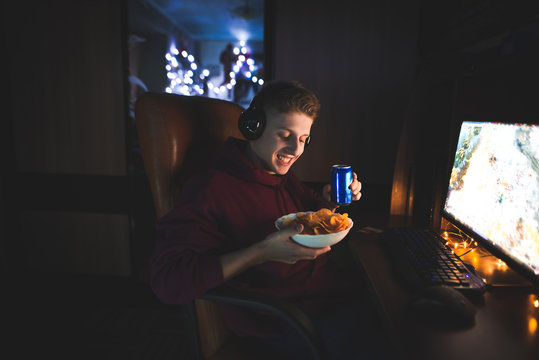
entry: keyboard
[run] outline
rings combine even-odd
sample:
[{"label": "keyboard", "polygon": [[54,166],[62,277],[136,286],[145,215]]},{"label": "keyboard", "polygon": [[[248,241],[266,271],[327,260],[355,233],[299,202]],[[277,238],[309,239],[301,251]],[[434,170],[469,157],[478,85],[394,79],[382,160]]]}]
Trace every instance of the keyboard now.
[{"label": "keyboard", "polygon": [[486,284],[471,265],[465,263],[445,245],[446,241],[435,231],[406,227],[397,227],[386,230],[383,235],[383,242],[391,257],[398,273],[414,286],[419,287],[434,285],[444,285],[452,287],[466,294],[482,294],[486,288]]}]

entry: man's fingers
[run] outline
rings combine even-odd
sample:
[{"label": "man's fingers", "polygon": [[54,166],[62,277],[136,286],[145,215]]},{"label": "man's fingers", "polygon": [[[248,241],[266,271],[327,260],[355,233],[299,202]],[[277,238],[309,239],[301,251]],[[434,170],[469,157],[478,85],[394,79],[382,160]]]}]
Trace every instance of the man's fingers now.
[{"label": "man's fingers", "polygon": [[286,227],[281,231],[288,237],[289,237],[293,235],[301,233],[303,230],[303,225],[301,224],[294,224],[296,225]]}]

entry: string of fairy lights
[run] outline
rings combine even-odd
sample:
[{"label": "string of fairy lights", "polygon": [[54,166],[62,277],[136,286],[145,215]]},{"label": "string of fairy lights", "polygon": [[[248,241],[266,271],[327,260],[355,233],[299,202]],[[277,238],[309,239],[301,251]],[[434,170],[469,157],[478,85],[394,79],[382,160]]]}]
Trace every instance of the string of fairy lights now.
[{"label": "string of fairy lights", "polygon": [[459,255],[463,255],[470,251],[473,251],[478,245],[476,241],[457,228],[456,231],[452,231],[446,230],[442,233],[442,236],[446,241],[445,245],[449,247],[454,250],[461,248],[467,250],[466,252]]},{"label": "string of fairy lights", "polygon": [[234,88],[237,84],[239,78],[241,78],[261,86],[264,84],[264,79],[257,75],[260,68],[255,62],[245,41],[240,41],[239,46],[233,47],[233,53],[236,57],[229,75],[229,81],[220,85],[216,85],[209,80],[213,76],[208,69],[202,69],[199,65],[194,56],[186,50],[179,50],[173,43],[165,55],[166,62],[165,69],[169,82],[165,89],[166,93],[174,93],[189,96],[216,96]]}]

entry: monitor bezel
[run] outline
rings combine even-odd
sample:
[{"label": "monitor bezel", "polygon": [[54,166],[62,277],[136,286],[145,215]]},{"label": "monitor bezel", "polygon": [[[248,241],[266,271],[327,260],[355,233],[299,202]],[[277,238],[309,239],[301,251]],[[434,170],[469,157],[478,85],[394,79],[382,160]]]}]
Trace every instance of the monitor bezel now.
[{"label": "monitor bezel", "polygon": [[509,124],[532,125],[538,125],[537,122],[531,121],[510,122],[498,121],[492,121],[472,119],[464,119],[459,122],[451,147],[451,160],[448,165],[447,174],[444,185],[444,193],[441,205],[441,216],[460,230],[477,241],[477,243],[491,253],[491,254],[505,262],[509,267],[529,281],[533,285],[539,288],[539,277],[530,267],[496,244],[482,236],[467,225],[461,222],[445,210],[445,206],[449,190],[449,181],[454,163],[458,144],[459,136],[464,122],[473,123]]}]

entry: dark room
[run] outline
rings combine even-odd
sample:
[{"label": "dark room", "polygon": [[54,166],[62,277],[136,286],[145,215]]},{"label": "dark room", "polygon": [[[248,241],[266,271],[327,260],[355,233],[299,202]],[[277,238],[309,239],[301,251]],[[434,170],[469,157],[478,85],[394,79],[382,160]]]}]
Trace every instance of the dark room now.
[{"label": "dark room", "polygon": [[531,360],[539,357],[539,1],[477,0],[335,0],[15,0],[1,2],[4,82],[1,143],[0,202],[1,358],[28,359],[251,360],[460,359]]}]

